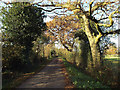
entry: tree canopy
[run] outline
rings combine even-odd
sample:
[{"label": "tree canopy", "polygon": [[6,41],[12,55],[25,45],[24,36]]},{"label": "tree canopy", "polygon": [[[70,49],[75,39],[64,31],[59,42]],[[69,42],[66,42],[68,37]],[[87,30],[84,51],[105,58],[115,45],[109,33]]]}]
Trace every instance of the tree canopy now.
[{"label": "tree canopy", "polygon": [[84,26],[80,25],[83,23],[80,23],[79,19],[75,19],[77,18],[73,16],[64,16],[60,17],[56,16],[53,20],[47,23],[48,29],[46,35],[47,33],[48,37],[49,35],[52,41],[57,41],[61,43],[68,51],[72,51],[75,41],[76,36],[75,38],[76,31],[77,32],[81,30],[82,32],[84,28]]},{"label": "tree canopy", "polygon": [[24,60],[24,61],[29,62],[30,62],[29,59],[29,55],[31,51],[34,44],[33,41],[36,41],[38,37],[41,37],[41,35],[46,29],[46,25],[43,20],[43,19],[45,16],[41,9],[33,5],[31,6],[29,2],[16,2],[14,3],[9,6],[3,7],[2,10],[2,16],[3,32],[2,30],[3,34],[3,48],[9,47],[14,48],[14,46],[17,47],[21,47],[21,51],[19,53]]},{"label": "tree canopy", "polygon": [[3,29],[6,31],[3,31],[8,33],[6,34],[8,34],[12,42],[17,41],[14,43],[17,43],[21,45],[28,45],[28,42],[30,46],[30,42],[34,41],[36,40],[38,36],[40,36],[43,31],[44,31],[46,27],[45,28],[45,23],[43,21],[44,14],[41,9],[40,9],[35,6],[25,6],[30,3],[23,3],[14,3],[11,8],[7,9],[9,10],[5,9],[3,11],[3,17],[2,24],[4,25]]}]

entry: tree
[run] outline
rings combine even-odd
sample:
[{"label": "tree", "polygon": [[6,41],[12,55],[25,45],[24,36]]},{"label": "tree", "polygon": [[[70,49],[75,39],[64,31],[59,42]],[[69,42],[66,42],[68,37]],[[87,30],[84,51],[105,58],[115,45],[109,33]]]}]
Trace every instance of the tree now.
[{"label": "tree", "polygon": [[[59,2],[61,3],[57,2],[53,1],[55,0],[48,0],[49,2],[50,3],[45,5],[38,4],[41,3],[45,0],[41,0],[43,1],[36,3],[32,3],[38,6],[40,6],[40,8],[45,11],[51,12],[56,10],[57,11],[56,9],[65,9],[64,11],[66,15],[67,13],[65,12],[70,11],[74,12],[74,15],[79,18],[82,18],[84,22],[85,30],[86,31],[84,31],[88,38],[91,50],[93,62],[93,67],[101,66],[100,65],[100,51],[98,43],[99,42],[101,37],[104,36],[108,35],[109,34],[113,34],[118,33],[120,32],[119,28],[118,30],[106,31],[102,31],[101,29],[102,25],[104,27],[111,27],[114,23],[114,19],[112,18],[119,18],[119,16],[117,16],[117,13],[120,13],[118,9],[119,7],[119,0],[105,0],[101,1],[93,0],[77,0],[73,1],[69,0],[65,3]],[[91,26],[90,23],[91,21],[95,23],[96,32],[95,30],[95,33]],[[48,6],[55,7],[50,10],[49,10],[42,8],[41,7],[50,7]],[[61,13],[55,12],[53,12],[59,15],[61,15]],[[106,22],[103,22],[107,20],[110,23],[104,23]]]},{"label": "tree", "polygon": [[[102,31],[101,29],[102,25],[104,27],[111,27],[114,23],[114,19],[112,18],[118,18],[117,13],[120,13],[118,10],[117,4],[120,2],[118,0],[110,1],[106,0],[102,1],[90,0],[77,0],[73,2],[74,1],[68,0],[68,2],[64,3],[59,3],[55,2],[51,5],[59,6],[57,7],[67,8],[67,10],[72,11],[75,13],[73,14],[77,16],[75,17],[81,18],[83,19],[85,28],[85,31],[84,31],[87,36],[87,38],[88,38],[91,50],[93,62],[93,67],[101,66],[100,65],[101,60],[100,57],[100,48],[98,44],[100,40],[101,37],[104,36],[109,35],[107,34],[112,34],[119,33],[120,31],[120,29],[116,30],[108,31]],[[95,26],[95,32],[93,29],[91,25],[90,24],[91,22],[95,23],[94,26],[95,24],[94,28]],[[107,20],[110,23],[104,23],[106,22],[103,22]],[[52,8],[51,12],[53,10]]]},{"label": "tree", "polygon": [[81,27],[83,26],[78,24],[82,23],[81,24],[83,23],[78,21],[80,20],[76,19],[76,17],[72,16],[64,16],[60,17],[56,16],[52,21],[48,22],[47,23],[48,29],[46,33],[51,39],[52,42],[55,42],[56,41],[62,44],[68,51],[72,52],[73,50],[73,49],[75,42],[75,38],[76,38],[75,36],[76,32],[80,30],[82,31],[84,28],[85,27]]},{"label": "tree", "polygon": [[38,37],[36,41],[33,42],[34,44],[33,50],[37,53],[37,56],[39,53],[39,56],[42,52],[42,55],[40,56],[44,57],[44,46],[49,43],[49,39],[44,32],[40,37]]},{"label": "tree", "polygon": [[112,43],[108,45],[110,46],[106,49],[105,54],[106,55],[113,55],[117,54],[117,48],[115,44],[116,43]]},{"label": "tree", "polygon": [[[36,7],[37,6],[31,5],[29,4],[31,3],[25,2],[14,2],[16,3],[12,3],[11,6],[7,6],[5,9],[3,6],[2,13],[3,18],[2,22],[4,31],[3,32],[5,33],[4,36],[8,35],[9,37],[6,38],[6,40],[11,42],[12,45],[18,45],[23,46],[23,50],[22,52],[23,54],[21,56],[23,55],[24,60],[27,61],[28,64],[29,60],[28,58],[31,50],[32,50],[33,44],[32,42],[37,40],[36,39],[40,36],[41,36],[42,33],[45,29],[46,31],[46,25],[43,21],[43,19],[45,16],[41,9]],[[3,40],[4,41],[5,41],[4,37]]]},{"label": "tree", "polygon": [[50,36],[51,41],[55,42],[56,40],[59,44],[60,42],[64,47],[66,49],[72,53],[73,53],[73,59],[71,60],[74,64],[78,64],[76,62],[77,55],[80,55],[77,57],[80,57],[79,62],[82,65],[79,65],[83,68],[81,69],[85,69],[90,63],[86,63],[88,62],[88,58],[92,58],[87,54],[91,51],[89,49],[90,45],[89,47],[89,42],[87,37],[85,33],[84,32],[85,27],[83,23],[83,20],[80,20],[78,19],[74,16],[64,16],[60,17],[56,16],[52,21],[48,22],[47,23],[48,29],[46,34],[49,36]]}]

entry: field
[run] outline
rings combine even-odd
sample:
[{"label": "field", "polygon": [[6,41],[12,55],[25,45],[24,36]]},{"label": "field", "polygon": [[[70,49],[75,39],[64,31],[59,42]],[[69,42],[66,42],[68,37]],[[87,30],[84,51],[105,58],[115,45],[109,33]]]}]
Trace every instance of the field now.
[{"label": "field", "polygon": [[119,68],[120,64],[120,57],[116,57],[112,56],[111,57],[109,56],[105,56],[104,60],[106,64],[107,63],[110,63],[111,65],[111,67],[118,66]]},{"label": "field", "polygon": [[[110,56],[112,57],[108,56],[110,57],[106,56],[104,59],[104,66],[108,67],[110,71],[110,72],[108,76],[108,77],[112,77],[108,79],[111,81],[109,82],[113,82],[112,86],[113,85],[116,86],[117,84],[116,83],[120,84],[119,83],[119,79],[120,67],[120,57]],[[112,80],[110,80],[110,79],[111,79]]]}]

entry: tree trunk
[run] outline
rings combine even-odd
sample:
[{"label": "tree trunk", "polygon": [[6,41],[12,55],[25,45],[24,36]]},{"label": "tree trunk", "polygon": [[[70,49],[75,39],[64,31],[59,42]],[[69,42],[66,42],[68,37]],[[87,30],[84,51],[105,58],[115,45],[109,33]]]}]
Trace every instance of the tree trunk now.
[{"label": "tree trunk", "polygon": [[93,42],[90,42],[91,46],[90,44],[92,56],[93,62],[93,67],[99,67],[100,65],[100,52],[99,52],[97,44]]},{"label": "tree trunk", "polygon": [[[88,55],[89,49],[88,51],[88,46],[85,42],[84,40],[81,44],[81,60],[82,68],[84,71],[87,67],[88,63]],[[90,58],[90,57],[89,56],[89,58]]]},{"label": "tree trunk", "polygon": [[85,27],[85,34],[87,35],[89,42],[92,56],[92,64],[91,62],[92,67],[99,67],[100,65],[100,52],[98,47],[97,42],[95,42],[96,37],[93,35],[92,36],[91,30],[90,23],[86,16],[84,14],[82,17],[84,21]]}]

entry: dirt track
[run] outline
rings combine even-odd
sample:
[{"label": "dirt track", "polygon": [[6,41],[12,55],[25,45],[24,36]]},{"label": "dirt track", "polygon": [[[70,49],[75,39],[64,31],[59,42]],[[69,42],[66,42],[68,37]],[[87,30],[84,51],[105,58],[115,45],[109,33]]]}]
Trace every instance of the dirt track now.
[{"label": "dirt track", "polygon": [[21,84],[18,88],[64,88],[65,86],[65,78],[62,68],[62,64],[60,60],[56,58],[57,59],[52,60],[50,64],[49,64],[42,70],[31,78],[26,80],[25,82]]}]

